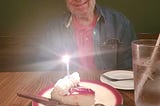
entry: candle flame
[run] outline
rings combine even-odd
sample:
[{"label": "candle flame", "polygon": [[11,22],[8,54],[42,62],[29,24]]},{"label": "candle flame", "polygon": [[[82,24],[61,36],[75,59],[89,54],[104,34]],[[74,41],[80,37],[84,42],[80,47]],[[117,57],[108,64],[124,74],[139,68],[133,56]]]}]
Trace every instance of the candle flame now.
[{"label": "candle flame", "polygon": [[66,54],[66,55],[63,56],[62,59],[64,63],[69,63],[70,59],[70,56]]}]

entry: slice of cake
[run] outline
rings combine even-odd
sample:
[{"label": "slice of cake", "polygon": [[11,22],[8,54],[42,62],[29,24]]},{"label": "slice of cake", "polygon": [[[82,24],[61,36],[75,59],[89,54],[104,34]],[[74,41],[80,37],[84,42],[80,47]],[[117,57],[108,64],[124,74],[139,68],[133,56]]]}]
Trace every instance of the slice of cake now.
[{"label": "slice of cake", "polygon": [[90,106],[94,105],[95,101],[95,92],[91,89],[79,86],[80,80],[79,73],[75,72],[69,76],[67,76],[62,79],[58,80],[54,87],[53,91],[51,93],[51,99],[53,99],[59,101],[61,103],[70,105],[83,106]]}]

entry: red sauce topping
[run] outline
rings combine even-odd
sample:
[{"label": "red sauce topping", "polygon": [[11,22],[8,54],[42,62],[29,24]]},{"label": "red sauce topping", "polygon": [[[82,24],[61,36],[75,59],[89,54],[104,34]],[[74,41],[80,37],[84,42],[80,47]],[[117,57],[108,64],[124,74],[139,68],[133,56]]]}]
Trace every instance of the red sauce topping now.
[{"label": "red sauce topping", "polygon": [[69,89],[69,95],[76,95],[77,94],[82,95],[86,95],[90,94],[91,96],[91,94],[94,95],[95,95],[95,93],[92,89],[81,87],[77,87]]}]

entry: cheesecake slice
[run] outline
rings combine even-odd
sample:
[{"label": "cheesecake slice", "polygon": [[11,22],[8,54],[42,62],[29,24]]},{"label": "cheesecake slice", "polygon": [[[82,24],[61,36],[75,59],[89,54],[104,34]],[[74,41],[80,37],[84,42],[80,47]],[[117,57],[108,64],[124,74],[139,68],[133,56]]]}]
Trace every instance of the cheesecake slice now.
[{"label": "cheesecake slice", "polygon": [[53,91],[51,93],[51,99],[53,99],[58,101],[63,104],[71,105],[82,106],[93,106],[95,102],[95,93],[92,89],[84,87],[83,87],[79,85],[80,81],[79,73],[75,72],[69,76],[67,76],[62,79],[58,80],[54,87]]}]

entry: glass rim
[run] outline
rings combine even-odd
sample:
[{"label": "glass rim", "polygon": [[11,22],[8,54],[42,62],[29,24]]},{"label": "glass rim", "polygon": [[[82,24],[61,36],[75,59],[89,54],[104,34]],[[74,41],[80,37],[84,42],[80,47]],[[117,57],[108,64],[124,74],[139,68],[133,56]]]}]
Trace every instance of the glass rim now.
[{"label": "glass rim", "polygon": [[[156,41],[158,40],[155,39],[136,39],[138,40],[133,40],[131,44],[134,45],[142,46],[153,47],[160,47],[160,45],[156,46],[154,45],[156,45]],[[152,42],[152,46],[151,44]],[[148,43],[147,44],[147,42],[148,42]],[[150,42],[150,43],[149,44],[149,42]]]}]

